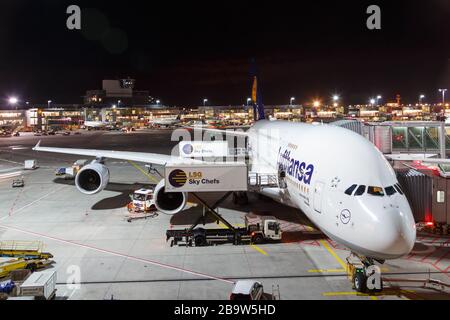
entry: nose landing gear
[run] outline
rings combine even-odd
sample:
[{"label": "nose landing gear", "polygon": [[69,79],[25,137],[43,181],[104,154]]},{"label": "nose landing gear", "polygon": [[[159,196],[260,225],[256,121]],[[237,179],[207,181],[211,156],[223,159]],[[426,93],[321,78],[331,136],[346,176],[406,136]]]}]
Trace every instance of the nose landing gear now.
[{"label": "nose landing gear", "polygon": [[[383,285],[382,281],[380,268],[375,264],[373,259],[369,257],[362,257],[352,253],[347,259],[347,274],[349,281],[353,284],[353,288],[358,292],[365,293],[375,293],[383,291]],[[384,262],[378,261],[382,264]]]}]

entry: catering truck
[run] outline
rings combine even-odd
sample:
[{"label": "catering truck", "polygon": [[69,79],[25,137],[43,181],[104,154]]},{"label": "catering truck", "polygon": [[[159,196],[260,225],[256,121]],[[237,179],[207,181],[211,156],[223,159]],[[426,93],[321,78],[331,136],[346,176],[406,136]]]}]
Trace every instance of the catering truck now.
[{"label": "catering truck", "polygon": [[250,213],[245,216],[245,227],[240,228],[236,228],[228,223],[227,228],[219,228],[207,229],[193,226],[187,229],[171,229],[166,231],[166,241],[171,240],[171,246],[181,243],[190,246],[205,246],[223,243],[232,243],[236,245],[252,243],[257,244],[270,241],[280,241],[282,238],[282,231],[279,223],[275,217],[271,216],[266,216],[260,217]]}]

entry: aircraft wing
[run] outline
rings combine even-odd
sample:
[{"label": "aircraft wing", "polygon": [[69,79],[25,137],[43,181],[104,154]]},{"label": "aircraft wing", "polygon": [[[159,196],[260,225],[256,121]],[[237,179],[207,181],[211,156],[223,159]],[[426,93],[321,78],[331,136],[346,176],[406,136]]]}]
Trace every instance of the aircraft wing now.
[{"label": "aircraft wing", "polygon": [[126,160],[146,163],[151,164],[164,165],[171,162],[184,163],[202,163],[202,161],[196,160],[186,159],[179,157],[161,154],[137,152],[106,150],[85,149],[69,148],[65,148],[43,147],[40,146],[41,141],[40,140],[32,150],[44,152],[60,153],[67,154],[87,156],[100,158],[104,158]]}]

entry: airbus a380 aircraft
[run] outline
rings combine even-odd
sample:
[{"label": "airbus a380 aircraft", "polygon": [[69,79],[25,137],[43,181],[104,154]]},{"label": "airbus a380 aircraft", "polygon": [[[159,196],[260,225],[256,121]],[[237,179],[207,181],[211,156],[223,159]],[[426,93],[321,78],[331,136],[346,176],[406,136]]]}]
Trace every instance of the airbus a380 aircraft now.
[{"label": "airbus a380 aircraft", "polygon": [[[361,136],[349,130],[331,125],[316,125],[278,121],[265,121],[262,104],[255,103],[255,112],[259,119],[248,132],[236,132],[232,134],[248,137],[251,159],[251,172],[270,174],[277,174],[279,178],[279,188],[262,189],[261,193],[289,206],[301,209],[317,227],[332,239],[346,246],[362,260],[366,266],[372,265],[374,260],[382,262],[387,259],[399,258],[409,253],[415,244],[416,230],[415,223],[410,207],[391,166],[373,144]],[[109,171],[103,163],[103,159],[107,158],[128,160],[161,165],[182,160],[168,155],[133,152],[40,147],[39,142],[33,150],[97,157],[92,163],[84,167],[76,176],[75,182],[78,189],[85,194],[94,194],[104,189],[109,181]],[[184,209],[187,197],[185,193],[166,193],[164,186],[165,180],[161,180],[155,189],[156,206],[160,211],[173,214]],[[213,132],[224,132],[220,130],[209,130]]]},{"label": "airbus a380 aircraft", "polygon": [[181,117],[179,116],[175,117],[171,117],[154,119],[155,120],[150,121],[151,124],[155,126],[161,126],[168,127],[176,125],[180,123],[181,121]]},{"label": "airbus a380 aircraft", "polygon": [[[252,149],[256,142],[258,158],[251,170],[257,172],[278,172],[279,176],[285,177],[286,188],[263,189],[261,193],[278,201],[302,210],[315,225],[331,238],[361,255],[379,260],[394,259],[408,254],[414,246],[416,234],[415,222],[408,202],[397,180],[394,170],[374,145],[363,137],[349,130],[331,125],[313,125],[280,121],[269,121],[263,120],[256,123],[249,131],[249,144]],[[266,136],[263,141],[259,141],[262,136]]]}]

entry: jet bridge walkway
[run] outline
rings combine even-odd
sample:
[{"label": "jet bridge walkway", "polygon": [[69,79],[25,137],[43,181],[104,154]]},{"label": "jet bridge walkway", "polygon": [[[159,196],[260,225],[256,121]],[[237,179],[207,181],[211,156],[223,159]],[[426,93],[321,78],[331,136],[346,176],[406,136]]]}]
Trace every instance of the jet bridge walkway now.
[{"label": "jet bridge walkway", "polygon": [[279,179],[278,175],[276,174],[265,173],[249,172],[248,177],[248,191],[252,191],[254,192],[259,191],[265,188],[284,188],[286,187],[284,179]]}]

